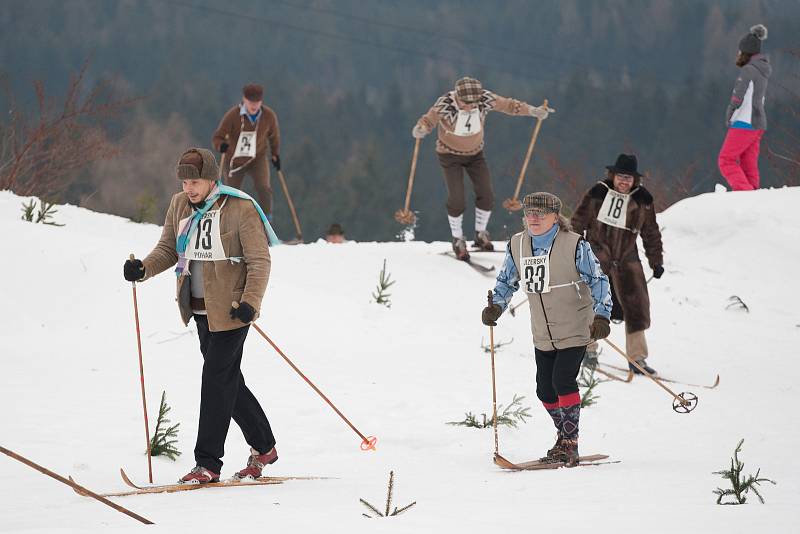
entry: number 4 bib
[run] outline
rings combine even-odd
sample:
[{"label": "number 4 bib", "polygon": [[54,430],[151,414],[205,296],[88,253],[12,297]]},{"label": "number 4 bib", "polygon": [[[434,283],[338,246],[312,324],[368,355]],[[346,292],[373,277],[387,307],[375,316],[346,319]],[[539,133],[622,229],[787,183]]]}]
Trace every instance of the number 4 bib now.
[{"label": "number 4 bib", "polygon": [[454,130],[454,133],[459,136],[470,136],[481,132],[480,110],[476,108],[470,111],[459,110]]},{"label": "number 4 bib", "polygon": [[522,277],[526,293],[550,293],[550,282],[549,255],[542,255],[540,256],[521,257]]},{"label": "number 4 bib", "polygon": [[628,204],[630,196],[629,194],[625,194],[609,189],[606,195],[597,217],[598,221],[611,226],[619,228],[626,229],[626,221]]}]

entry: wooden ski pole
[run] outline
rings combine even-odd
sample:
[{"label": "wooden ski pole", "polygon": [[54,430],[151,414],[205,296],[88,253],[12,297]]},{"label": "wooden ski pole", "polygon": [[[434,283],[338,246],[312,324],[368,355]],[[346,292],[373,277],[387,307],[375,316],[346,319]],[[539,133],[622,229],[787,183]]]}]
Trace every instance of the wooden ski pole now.
[{"label": "wooden ski pole", "polygon": [[[373,436],[367,437],[356,428],[350,421],[330,400],[292,361],[283,352],[255,322],[249,324],[255,328],[255,329],[272,347],[300,376],[335,412],[362,440],[361,449],[365,451],[370,450],[375,450],[375,445],[377,442],[377,438]],[[233,301],[232,308],[238,308],[240,303]]]},{"label": "wooden ski pole", "polygon": [[[685,393],[676,394],[659,380],[644,369],[640,364],[630,357],[621,349],[612,342],[606,338],[603,340],[627,360],[643,374],[649,378],[673,397],[675,402],[691,411],[696,404],[692,405],[692,401],[684,397]],[[693,394],[695,402],[697,399]]]},{"label": "wooden ski pole", "polygon": [[[507,199],[503,202],[503,207],[510,211],[518,211],[522,208],[522,204],[518,200],[521,189],[526,173],[543,121],[542,119],[537,119],[537,123],[533,131],[526,155],[520,172],[518,178],[513,198]],[[548,100],[544,99],[543,107],[549,110],[548,105]]]},{"label": "wooden ski pole", "polygon": [[[493,326],[489,325],[490,335],[490,347],[491,359],[492,381],[492,388],[493,420],[492,418],[494,437],[494,454],[493,461],[497,464],[509,464],[513,465],[512,463],[499,454],[499,442],[497,424],[496,382],[495,357],[493,330]],[[487,294],[487,302],[490,307],[492,304],[492,292],[490,289]]]},{"label": "wooden ski pole", "polygon": [[[132,287],[136,332],[138,351],[142,402],[143,406],[145,431],[146,432],[147,456],[149,483],[153,484],[153,480],[151,454],[151,443],[149,433],[148,413],[147,412],[144,375],[140,328],[138,309],[138,304],[136,287],[136,283],[134,280]],[[131,252],[129,259],[134,262],[135,256]]]},{"label": "wooden ski pole", "polygon": [[84,487],[57,474],[10,450],[0,446],[0,451],[10,457],[17,460],[26,465],[73,488],[75,491],[93,498],[114,509],[131,517],[144,524],[151,525],[153,522],[125,508],[116,504]]},{"label": "wooden ski pole", "polygon": [[291,215],[295,226],[296,232],[296,236],[297,240],[301,242],[303,241],[301,228],[297,214],[289,192],[285,178],[282,170],[278,170],[278,175],[281,185],[283,191],[286,197],[290,210]]},{"label": "wooden ski pole", "polygon": [[402,224],[411,225],[416,221],[416,217],[414,213],[410,211],[410,201],[416,169],[421,139],[416,138],[412,159],[411,169],[409,174],[407,190],[405,201],[404,208],[396,211],[394,216],[396,220]]}]

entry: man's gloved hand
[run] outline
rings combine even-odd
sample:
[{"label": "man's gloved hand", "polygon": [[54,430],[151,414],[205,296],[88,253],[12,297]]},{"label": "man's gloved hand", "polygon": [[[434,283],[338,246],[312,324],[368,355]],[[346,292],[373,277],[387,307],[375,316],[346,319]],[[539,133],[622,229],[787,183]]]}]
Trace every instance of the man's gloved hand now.
[{"label": "man's gloved hand", "polygon": [[484,325],[491,326],[496,326],[497,319],[501,316],[503,312],[501,307],[497,304],[493,303],[483,309],[481,319]]},{"label": "man's gloved hand", "polygon": [[425,137],[428,133],[425,129],[425,128],[419,125],[415,125],[415,126],[412,130],[412,134],[413,138],[417,139],[421,139]]},{"label": "man's gloved hand", "polygon": [[279,155],[273,155],[271,159],[272,163],[272,164],[277,171],[281,171],[281,163]]},{"label": "man's gloved hand", "polygon": [[220,144],[220,150],[219,148],[220,153],[224,153],[223,154],[227,152],[229,148],[229,144],[226,142],[224,142]]},{"label": "man's gloved hand", "polygon": [[137,259],[129,259],[125,261],[123,272],[124,271],[124,279],[131,282],[139,281],[145,277],[145,269],[141,260]]},{"label": "man's gloved hand", "polygon": [[664,269],[662,265],[657,265],[653,267],[653,277],[659,280],[664,273]]},{"label": "man's gloved hand", "polygon": [[246,302],[240,302],[238,307],[232,307],[230,311],[230,315],[231,319],[238,319],[244,323],[247,324],[251,323],[255,317],[255,310],[251,305]]},{"label": "man's gloved hand", "polygon": [[555,110],[545,106],[529,106],[528,111],[529,115],[541,120],[544,120],[548,118],[549,114],[555,112]]},{"label": "man's gloved hand", "polygon": [[590,327],[590,337],[595,340],[605,339],[610,333],[610,323],[608,319],[600,315],[595,315],[594,319]]}]

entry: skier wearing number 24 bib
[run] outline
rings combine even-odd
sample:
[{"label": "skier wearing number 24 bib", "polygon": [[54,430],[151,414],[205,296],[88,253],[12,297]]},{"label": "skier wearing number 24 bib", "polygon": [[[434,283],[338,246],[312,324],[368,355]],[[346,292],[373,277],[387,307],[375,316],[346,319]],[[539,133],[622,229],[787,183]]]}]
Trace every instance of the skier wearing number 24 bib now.
[{"label": "skier wearing number 24 bib", "polygon": [[197,327],[203,361],[199,423],[195,451],[196,467],[180,479],[182,483],[202,484],[219,481],[225,441],[231,418],[238,424],[251,448],[247,466],[235,475],[239,479],[260,477],[263,466],[277,461],[276,443],[267,417],[253,394],[245,384],[240,368],[245,340],[251,323],[258,315],[269,277],[271,261],[267,243],[277,244],[277,239],[263,212],[254,199],[239,190],[224,185],[218,180],[219,170],[213,153],[204,149],[190,149],[182,155],[175,171],[183,190],[172,197],[159,242],[144,260],[133,259],[125,262],[123,275],[127,281],[142,282],[176,265],[178,307],[185,325],[193,318]]},{"label": "skier wearing number 24 bib", "polygon": [[[638,251],[637,237],[641,236],[646,257],[656,279],[663,275],[663,249],[661,235],[656,219],[652,196],[641,183],[642,174],[638,173],[638,164],[635,155],[620,154],[615,164],[607,167],[607,179],[599,182],[585,193],[570,221],[575,231],[585,236],[591,245],[604,271],[610,278],[614,308],[611,318],[624,319],[626,332],[626,353],[650,374],[655,375],[656,371],[647,365],[648,349],[644,331],[650,326],[650,305],[647,284]],[[597,343],[587,348],[587,363],[594,364],[597,360]],[[637,367],[629,364],[631,371],[641,374]]]},{"label": "skier wearing number 24 bib", "polygon": [[581,400],[577,383],[577,378],[587,345],[594,340],[605,338],[610,332],[609,320],[612,304],[608,280],[588,243],[579,235],[569,230],[569,225],[560,212],[562,204],[559,198],[549,193],[540,192],[527,195],[523,202],[525,230],[513,236],[507,247],[503,268],[498,274],[491,304],[482,311],[482,323],[493,326],[510,302],[514,293],[522,286],[528,297],[536,363],[536,393],[557,428],[557,441],[541,462],[564,462],[569,468],[579,464],[578,437]]}]

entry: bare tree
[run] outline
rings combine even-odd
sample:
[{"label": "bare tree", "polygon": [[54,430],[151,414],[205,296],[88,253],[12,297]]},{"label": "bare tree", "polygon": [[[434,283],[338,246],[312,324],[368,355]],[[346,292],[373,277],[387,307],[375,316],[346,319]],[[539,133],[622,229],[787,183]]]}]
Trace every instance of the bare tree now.
[{"label": "bare tree", "polygon": [[71,79],[63,100],[47,96],[43,82],[39,80],[33,82],[36,99],[35,111],[31,113],[28,108],[18,102],[7,83],[5,90],[10,107],[7,122],[0,122],[0,190],[9,189],[19,195],[52,196],[64,191],[74,178],[77,171],[94,161],[115,156],[119,151],[107,137],[105,126],[118,112],[132,105],[138,99],[117,97],[110,80],[100,80],[90,89],[85,88],[89,63],[88,59]]}]

